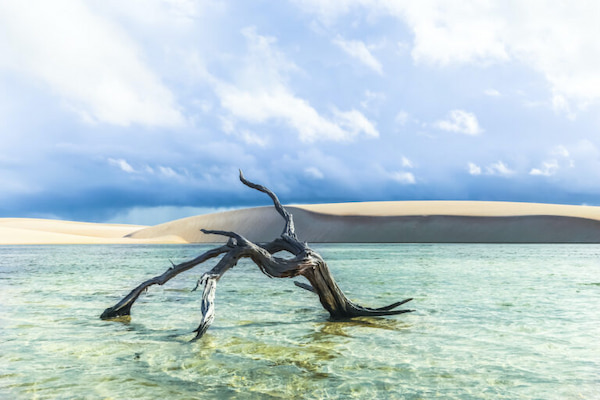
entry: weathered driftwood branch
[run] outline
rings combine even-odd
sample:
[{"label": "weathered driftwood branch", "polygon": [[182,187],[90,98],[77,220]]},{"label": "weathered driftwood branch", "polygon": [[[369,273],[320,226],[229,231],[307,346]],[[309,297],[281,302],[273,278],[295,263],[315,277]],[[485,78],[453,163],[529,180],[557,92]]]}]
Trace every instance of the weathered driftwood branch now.
[{"label": "weathered driftwood branch", "polygon": [[[107,309],[101,315],[101,319],[112,319],[122,316],[130,315],[132,306],[142,292],[151,286],[157,284],[162,285],[177,275],[213,258],[223,255],[215,266],[201,277],[197,286],[204,285],[201,304],[202,318],[197,330],[195,340],[203,335],[214,320],[214,301],[217,283],[226,271],[235,266],[240,258],[250,258],[266,276],[280,278],[303,276],[311,283],[293,282],[299,287],[317,294],[322,305],[334,320],[346,319],[361,316],[379,316],[400,314],[412,311],[404,309],[396,310],[393,309],[411,300],[407,299],[379,308],[371,308],[358,305],[349,300],[338,286],[325,262],[319,254],[309,248],[308,244],[299,241],[296,235],[292,214],[287,211],[274,193],[265,187],[246,180],[240,170],[240,179],[246,186],[270,195],[276,209],[285,221],[285,226],[280,238],[264,244],[256,244],[234,232],[207,230],[201,230],[205,233],[229,237],[227,244],[208,251],[194,259],[171,267],[164,273],[142,283],[114,306]],[[292,254],[290,258],[275,257],[274,254],[282,251]]]}]

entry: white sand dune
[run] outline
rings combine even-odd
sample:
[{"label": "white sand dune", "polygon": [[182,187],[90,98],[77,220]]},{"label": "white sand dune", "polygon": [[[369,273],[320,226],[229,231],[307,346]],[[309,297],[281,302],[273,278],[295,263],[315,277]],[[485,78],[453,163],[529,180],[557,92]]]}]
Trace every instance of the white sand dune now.
[{"label": "white sand dune", "polygon": [[[300,238],[309,242],[358,242],[491,243],[600,243],[600,207],[526,203],[454,201],[408,201],[404,202],[373,202],[287,206],[288,210],[293,213],[297,232]],[[206,235],[200,232],[200,228],[235,231],[254,241],[269,241],[280,235],[283,227],[282,219],[272,207],[259,207],[186,218],[139,230],[128,235],[132,238],[147,239],[169,235],[176,235],[188,242],[222,242],[224,238],[214,235]]]},{"label": "white sand dune", "polygon": [[130,233],[144,228],[146,226],[90,223],[42,219],[18,218],[0,218],[0,243],[5,245],[14,244],[101,244],[124,243],[180,243],[185,241],[176,236],[158,237],[144,239],[136,239],[124,237]]},{"label": "white sand dune", "polygon": [[[309,242],[348,242],[499,243],[600,243],[600,207],[526,203],[454,201],[404,201],[400,202],[373,202],[287,206],[288,210],[293,213],[297,232],[300,238]],[[0,244],[31,244],[182,243],[223,242],[224,237],[202,234],[199,229],[227,230],[239,233],[251,240],[259,242],[269,241],[279,236],[283,228],[283,220],[272,207],[259,207],[190,217],[150,227],[132,225],[102,224],[38,219],[0,218]]]}]

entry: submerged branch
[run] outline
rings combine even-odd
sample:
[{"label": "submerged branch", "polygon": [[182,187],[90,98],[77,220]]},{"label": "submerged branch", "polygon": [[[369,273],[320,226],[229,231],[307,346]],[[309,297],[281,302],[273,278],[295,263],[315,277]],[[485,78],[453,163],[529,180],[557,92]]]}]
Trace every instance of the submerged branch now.
[{"label": "submerged branch", "polygon": [[204,288],[202,296],[202,301],[201,308],[202,318],[198,328],[193,331],[197,333],[193,340],[197,340],[203,336],[203,335],[212,323],[215,315],[215,304],[214,304],[217,282],[219,277],[215,275],[204,274],[201,280],[204,284]]}]

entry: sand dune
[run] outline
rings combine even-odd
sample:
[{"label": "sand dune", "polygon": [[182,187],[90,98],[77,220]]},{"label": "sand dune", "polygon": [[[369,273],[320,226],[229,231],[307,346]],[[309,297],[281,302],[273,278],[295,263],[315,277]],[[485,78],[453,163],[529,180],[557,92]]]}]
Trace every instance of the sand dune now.
[{"label": "sand dune", "polygon": [[124,237],[130,233],[145,228],[144,226],[132,225],[103,224],[41,219],[17,218],[0,218],[0,243],[5,245],[14,244],[101,244],[124,243],[182,243],[182,239],[176,236],[157,237],[145,239],[136,239]]},{"label": "sand dune", "polygon": [[[287,206],[288,210],[293,213],[299,238],[310,242],[363,242],[516,243],[600,243],[600,207],[504,202],[408,201],[404,202],[375,202]],[[203,234],[199,229],[232,230],[256,242],[269,241],[279,236],[283,228],[283,221],[272,207],[259,207],[190,217],[150,227],[131,225],[103,224],[38,219],[0,218],[0,244],[161,243],[184,243],[223,242],[223,237]]]},{"label": "sand dune", "polygon": [[[300,238],[309,242],[364,242],[515,243],[600,243],[600,207],[523,203],[494,202],[411,201],[407,202],[375,202],[287,206],[288,210],[294,214],[297,232]],[[254,241],[268,241],[280,235],[283,226],[281,218],[272,207],[260,207],[186,218],[132,232],[128,237],[144,239],[167,235],[177,235],[188,242],[214,242],[223,241],[222,237],[201,234],[200,228],[235,231]]]}]

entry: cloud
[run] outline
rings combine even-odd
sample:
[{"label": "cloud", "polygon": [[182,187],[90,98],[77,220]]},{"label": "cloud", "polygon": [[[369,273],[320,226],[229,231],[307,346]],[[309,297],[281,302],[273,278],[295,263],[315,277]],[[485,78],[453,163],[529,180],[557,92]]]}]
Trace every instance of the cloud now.
[{"label": "cloud", "polygon": [[304,169],[304,171],[305,175],[313,179],[315,179],[319,180],[324,178],[324,175],[318,168],[314,167],[309,167]]},{"label": "cloud", "polygon": [[304,10],[331,24],[342,16],[352,12],[367,13],[372,20],[377,16],[392,16],[407,24],[414,36],[411,54],[415,62],[445,67],[454,64],[475,64],[485,66],[499,63],[518,62],[537,72],[551,85],[551,97],[561,96],[568,102],[575,101],[579,107],[586,107],[588,103],[600,99],[600,48],[596,44],[596,38],[600,36],[600,26],[597,22],[597,16],[600,12],[600,2],[552,2],[542,6],[537,2],[467,1],[456,7],[454,3],[441,0],[414,2],[363,0],[345,0],[324,5],[318,0],[296,0],[297,4]]},{"label": "cloud", "polygon": [[357,40],[344,40],[340,35],[337,38],[333,40],[333,43],[342,49],[346,53],[351,56],[357,59],[362,63],[380,75],[382,75],[383,71],[381,63],[374,57],[364,42]]},{"label": "cloud", "polygon": [[494,89],[488,89],[484,91],[484,94],[491,97],[497,97],[501,96],[501,94],[498,90]]},{"label": "cloud", "polygon": [[441,1],[396,4],[390,3],[388,11],[403,19],[412,30],[415,36],[414,44],[411,55],[417,63],[426,63],[444,66],[454,63],[486,63],[492,60],[508,60],[509,56],[504,43],[499,38],[504,27],[504,22],[501,17],[496,16],[493,3],[481,3],[471,2],[460,7],[456,7],[449,3]]},{"label": "cloud", "polygon": [[486,174],[490,175],[494,175],[509,176],[515,174],[515,171],[510,169],[504,162],[500,161],[497,162],[492,164],[486,167]]},{"label": "cloud", "polygon": [[401,159],[402,166],[406,168],[413,168],[413,164],[411,160],[404,156],[402,156]]},{"label": "cloud", "polygon": [[541,167],[537,168],[532,168],[530,171],[530,175],[539,176],[549,176],[556,175],[561,168],[574,168],[574,160],[570,158],[570,153],[566,147],[561,145],[555,147],[549,152],[551,156],[554,156],[554,158],[544,161],[542,163]]},{"label": "cloud", "polygon": [[481,167],[475,164],[476,163],[469,162],[468,165],[468,170],[470,175],[481,175],[482,171]]},{"label": "cloud", "polygon": [[221,101],[221,105],[238,118],[251,123],[263,123],[273,120],[280,121],[288,125],[298,132],[300,140],[308,143],[322,140],[341,141],[349,141],[361,134],[374,137],[379,135],[375,127],[363,114],[356,110],[344,112],[335,109],[333,118],[327,118],[320,115],[306,100],[296,97],[287,88],[282,87],[269,91],[259,91],[255,92],[242,90],[229,84],[221,83],[216,89]]},{"label": "cloud", "polygon": [[508,176],[513,175],[517,172],[508,167],[505,163],[501,161],[497,161],[497,162],[490,164],[484,168],[472,162],[468,162],[467,167],[468,173],[473,176],[485,175]]},{"label": "cloud", "polygon": [[450,3],[442,1],[431,2],[388,3],[388,11],[404,19],[415,33],[415,39],[412,54],[415,61],[442,65],[468,63],[481,63],[485,64],[512,61],[517,61],[540,73],[551,85],[553,97],[557,95],[576,101],[581,105],[600,97],[600,49],[594,45],[594,38],[600,36],[600,28],[595,17],[600,11],[600,3],[552,3],[540,8],[536,2],[514,2],[508,6],[501,2],[470,2],[461,7],[455,7]]},{"label": "cloud", "polygon": [[557,172],[559,167],[558,162],[557,160],[549,160],[551,161],[546,161],[542,163],[542,167],[540,168],[535,168],[531,169],[530,174],[530,175],[534,175],[549,176],[553,175]]},{"label": "cloud", "polygon": [[239,136],[243,142],[249,145],[255,145],[259,147],[266,147],[268,144],[268,140],[265,138],[253,132],[244,129],[240,131]]},{"label": "cloud", "polygon": [[167,178],[179,178],[180,176],[174,169],[170,167],[160,166],[158,168],[159,174]]},{"label": "cloud", "polygon": [[[212,77],[213,85],[224,109],[228,110],[233,117],[254,124],[265,123],[273,120],[281,122],[296,130],[301,141],[309,143],[322,140],[339,141],[350,141],[361,135],[378,138],[379,134],[373,123],[357,110],[343,111],[333,108],[331,117],[323,116],[306,100],[295,95],[287,85],[286,72],[297,69],[294,64],[288,61],[274,46],[276,42],[275,38],[258,35],[254,29],[244,29],[243,34],[247,38],[250,54],[243,64],[243,68],[239,75],[245,78],[233,84]],[[225,129],[230,129],[232,120],[228,120]]]},{"label": "cloud", "polygon": [[221,130],[227,134],[232,135],[238,138],[245,143],[249,145],[254,145],[260,147],[266,147],[269,142],[267,138],[259,135],[247,129],[236,129],[235,123],[231,117],[228,118],[220,115],[219,119],[221,124]]},{"label": "cloud", "polygon": [[562,157],[567,158],[570,156],[570,153],[566,147],[562,145],[558,145],[552,149],[551,154],[553,155]]},{"label": "cloud", "polygon": [[347,138],[353,138],[361,134],[372,137],[378,137],[379,133],[372,122],[367,119],[362,113],[356,110],[344,111],[340,111],[334,108],[334,119],[338,125],[345,129]]},{"label": "cloud", "polygon": [[557,113],[566,115],[568,119],[574,120],[576,118],[576,114],[572,111],[568,101],[563,95],[558,94],[554,94],[552,98],[552,106],[553,110]]},{"label": "cloud", "polygon": [[109,158],[108,161],[109,164],[115,166],[119,168],[123,171],[129,173],[133,173],[137,172],[135,170],[126,160],[122,159],[117,159]]},{"label": "cloud", "polygon": [[442,130],[467,134],[468,135],[477,135],[483,132],[475,115],[469,112],[457,109],[450,112],[448,119],[439,121],[433,125]]},{"label": "cloud", "polygon": [[126,3],[119,0],[103,0],[102,3],[104,10],[120,18],[125,17],[139,26],[150,27],[158,27],[172,30],[181,27],[187,27],[193,23],[195,18],[202,14],[211,4],[207,1],[181,0],[128,0]]},{"label": "cloud", "polygon": [[402,184],[415,184],[416,180],[414,174],[410,172],[404,171],[396,171],[389,174],[390,178],[395,181]]},{"label": "cloud", "polygon": [[0,55],[0,67],[8,68],[24,76],[42,82],[60,99],[66,108],[77,113],[87,122],[106,123],[123,126],[138,124],[150,126],[179,126],[185,123],[173,94],[144,62],[140,50],[119,26],[93,13],[82,1],[57,0],[52,2],[40,1],[25,3],[17,1],[3,1],[0,5],[0,47],[4,48]]},{"label": "cloud", "polygon": [[386,99],[385,93],[379,92],[373,92],[369,90],[365,90],[365,95],[366,99],[360,102],[361,106],[365,109],[375,108],[376,110]]},{"label": "cloud", "polygon": [[[161,165],[158,165],[154,168],[149,165],[146,165],[136,170],[127,160],[121,158],[117,159],[113,158],[109,158],[108,161],[109,165],[119,168],[120,170],[129,174],[137,174],[137,176],[142,176],[147,177],[152,176],[156,176],[164,178],[172,178],[183,179],[184,177],[182,174],[177,172],[173,167]],[[184,173],[188,172],[184,169],[182,169]]]},{"label": "cloud", "polygon": [[405,126],[409,119],[409,117],[410,116],[407,111],[402,110],[397,113],[395,118],[395,122],[401,126]]}]

